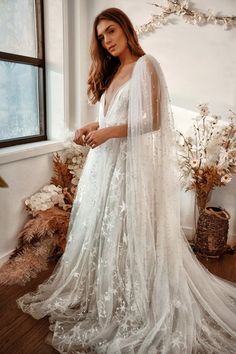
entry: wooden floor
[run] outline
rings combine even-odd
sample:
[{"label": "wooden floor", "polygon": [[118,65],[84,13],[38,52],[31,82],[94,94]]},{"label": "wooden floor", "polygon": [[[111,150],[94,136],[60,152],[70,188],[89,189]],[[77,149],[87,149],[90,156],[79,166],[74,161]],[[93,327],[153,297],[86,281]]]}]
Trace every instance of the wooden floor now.
[{"label": "wooden floor", "polygon": [[[1,310],[0,333],[0,354],[54,354],[58,352],[45,343],[45,338],[48,332],[49,323],[47,317],[41,320],[36,320],[21,311],[16,305],[16,299],[27,292],[34,290],[38,284],[39,284],[50,275],[56,263],[51,263],[48,270],[41,273],[37,279],[33,279],[30,283],[23,286],[7,286],[0,288],[0,302]],[[236,254],[231,255],[225,254],[220,260],[208,260],[198,257],[201,262],[214,274],[231,281],[236,282]]]},{"label": "wooden floor", "polygon": [[40,320],[36,320],[30,316],[22,312],[17,306],[16,299],[28,292],[34,290],[37,286],[39,284],[50,275],[56,263],[50,262],[48,270],[41,272],[37,278],[28,283],[24,286],[16,286],[18,285],[10,286],[0,287],[0,306],[1,310],[0,331],[0,354],[58,354],[58,352],[44,342],[45,338],[49,331],[49,322],[47,317]]}]

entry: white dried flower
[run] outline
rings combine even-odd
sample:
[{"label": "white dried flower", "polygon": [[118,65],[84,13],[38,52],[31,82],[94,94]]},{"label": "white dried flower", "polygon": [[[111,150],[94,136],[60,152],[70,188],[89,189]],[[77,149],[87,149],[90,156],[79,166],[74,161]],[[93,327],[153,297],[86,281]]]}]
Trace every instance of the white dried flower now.
[{"label": "white dried flower", "polygon": [[25,200],[25,204],[31,211],[42,210],[46,210],[58,204],[58,205],[63,207],[65,204],[64,199],[64,195],[61,187],[58,187],[52,184],[48,185],[47,185],[40,189],[40,191],[36,193],[29,198]]},{"label": "white dried flower", "polygon": [[191,146],[193,147],[190,149],[194,152],[199,151],[199,146],[198,148],[195,144]]},{"label": "white dried flower", "polygon": [[184,137],[181,135],[180,135],[178,140],[178,144],[181,146],[184,146],[185,142]]},{"label": "white dried flower", "polygon": [[195,169],[199,167],[200,161],[197,159],[192,159],[190,162],[191,167]]},{"label": "white dried flower", "polygon": [[206,117],[209,113],[209,111],[208,104],[206,103],[202,104],[199,104],[198,106],[199,112],[200,110],[200,114],[202,117]]},{"label": "white dried flower", "polygon": [[232,179],[232,175],[230,174],[226,174],[221,177],[221,182],[225,184],[230,182]]}]

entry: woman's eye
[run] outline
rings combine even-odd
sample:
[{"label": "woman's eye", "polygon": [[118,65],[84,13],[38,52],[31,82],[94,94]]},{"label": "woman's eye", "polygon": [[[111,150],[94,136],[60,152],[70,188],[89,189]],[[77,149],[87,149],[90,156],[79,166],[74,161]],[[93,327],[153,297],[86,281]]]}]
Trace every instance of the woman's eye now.
[{"label": "woman's eye", "polygon": [[115,30],[110,30],[109,33],[113,33],[114,31]]}]

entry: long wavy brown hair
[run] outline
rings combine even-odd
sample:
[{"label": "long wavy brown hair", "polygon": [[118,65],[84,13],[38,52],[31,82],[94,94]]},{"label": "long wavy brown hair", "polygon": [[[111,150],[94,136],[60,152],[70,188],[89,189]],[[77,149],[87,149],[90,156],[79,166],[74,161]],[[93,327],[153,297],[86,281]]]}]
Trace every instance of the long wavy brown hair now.
[{"label": "long wavy brown hair", "polygon": [[93,104],[99,101],[103,93],[107,88],[112,80],[120,64],[119,58],[111,55],[102,45],[98,38],[97,33],[97,26],[101,20],[110,20],[115,22],[119,24],[122,28],[126,36],[128,41],[128,45],[132,55],[139,57],[143,56],[145,53],[139,44],[137,35],[133,26],[129,18],[124,12],[117,8],[108,8],[97,15],[94,21],[91,41],[90,46],[90,53],[92,61],[89,72],[88,84],[88,88],[87,92],[89,100]]}]

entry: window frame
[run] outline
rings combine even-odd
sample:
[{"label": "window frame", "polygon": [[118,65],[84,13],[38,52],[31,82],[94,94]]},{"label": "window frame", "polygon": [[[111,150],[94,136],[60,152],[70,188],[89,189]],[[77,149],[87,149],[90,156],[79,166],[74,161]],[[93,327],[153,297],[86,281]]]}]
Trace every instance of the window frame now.
[{"label": "window frame", "polygon": [[35,4],[35,16],[36,30],[37,52],[37,57],[32,57],[9,53],[0,51],[0,61],[6,61],[23,64],[35,66],[42,70],[42,77],[40,74],[38,77],[38,87],[39,121],[39,134],[37,135],[20,137],[3,140],[0,140],[0,148],[35,142],[47,140],[47,133],[46,110],[46,82],[45,59],[45,49],[44,26],[44,15],[43,6],[44,0],[34,0]]}]

